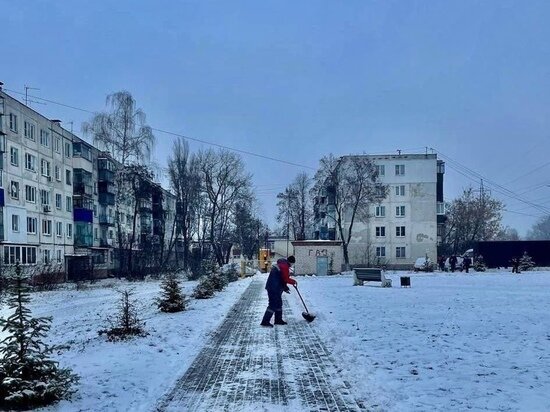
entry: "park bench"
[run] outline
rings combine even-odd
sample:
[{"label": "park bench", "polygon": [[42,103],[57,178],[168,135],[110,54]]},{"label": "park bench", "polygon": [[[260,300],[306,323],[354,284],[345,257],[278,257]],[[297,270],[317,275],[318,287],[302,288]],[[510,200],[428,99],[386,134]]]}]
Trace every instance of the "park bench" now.
[{"label": "park bench", "polygon": [[372,281],[381,282],[381,287],[391,287],[392,283],[391,279],[386,279],[383,272],[381,268],[362,268],[358,267],[354,269],[355,275],[357,279],[361,285],[366,281],[368,282]]}]

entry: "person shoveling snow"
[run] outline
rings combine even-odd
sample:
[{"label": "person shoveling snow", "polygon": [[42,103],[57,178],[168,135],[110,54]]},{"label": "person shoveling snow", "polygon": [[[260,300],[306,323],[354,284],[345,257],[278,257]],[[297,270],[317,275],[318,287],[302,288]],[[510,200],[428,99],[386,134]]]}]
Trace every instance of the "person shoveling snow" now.
[{"label": "person shoveling snow", "polygon": [[265,289],[267,290],[269,303],[262,320],[261,326],[270,327],[274,327],[271,323],[271,318],[275,313],[275,325],[283,325],[288,324],[282,318],[282,293],[285,292],[290,293],[288,283],[296,287],[298,282],[290,277],[290,266],[295,263],[295,257],[291,255],[286,259],[279,259],[276,265],[273,266],[267,280]]}]

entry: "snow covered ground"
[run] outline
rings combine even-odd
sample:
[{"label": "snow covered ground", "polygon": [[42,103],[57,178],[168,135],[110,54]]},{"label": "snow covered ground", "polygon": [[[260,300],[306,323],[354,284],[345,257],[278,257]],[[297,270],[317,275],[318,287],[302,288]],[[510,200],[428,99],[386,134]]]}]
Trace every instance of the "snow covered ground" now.
[{"label": "snow covered ground", "polygon": [[[370,286],[354,287],[351,276],[297,278],[308,308],[319,316],[312,324],[322,334],[349,381],[357,385],[358,393],[373,409],[397,411],[485,410],[504,411],[550,411],[550,272],[526,272],[515,276],[507,272],[490,272],[483,274],[389,274],[393,281],[392,289]],[[411,275],[411,288],[399,288],[399,275]],[[301,304],[297,298],[288,300],[298,308]]]},{"label": "snow covered ground", "polygon": [[[395,411],[470,410],[550,411],[550,271],[516,274],[494,272],[482,274],[410,274],[412,288],[399,288],[399,273],[391,274],[393,288],[382,288],[375,286],[353,287],[352,277],[345,275],[326,277],[298,277],[299,285],[308,306],[318,316],[311,326],[324,338],[344,376],[353,386],[355,394],[374,410]],[[116,289],[129,284],[110,280],[84,291],[68,290],[36,293],[32,295],[33,316],[54,316],[50,338],[53,343],[70,345],[57,356],[62,365],[70,367],[81,376],[81,382],[72,402],[65,401],[46,410],[53,411],[149,411],[189,366],[205,341],[249,284],[250,278],[229,284],[227,289],[208,300],[192,300],[188,311],[177,314],[159,313],[152,300],[159,295],[159,282],[131,283],[142,308],[148,336],[124,342],[110,343],[96,332],[106,326],[105,319],[119,299]],[[301,304],[294,292],[286,298],[296,314],[301,312]],[[183,282],[185,293],[190,294],[196,282]]]}]

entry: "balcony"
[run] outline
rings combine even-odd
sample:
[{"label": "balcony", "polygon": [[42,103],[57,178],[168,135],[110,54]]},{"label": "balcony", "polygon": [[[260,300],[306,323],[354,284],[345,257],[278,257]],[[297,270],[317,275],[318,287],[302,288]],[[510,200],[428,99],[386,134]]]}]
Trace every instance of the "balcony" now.
[{"label": "balcony", "polygon": [[99,215],[99,223],[103,225],[113,226],[115,222],[114,223],[114,218],[113,216],[103,215]]},{"label": "balcony", "polygon": [[90,234],[86,234],[82,233],[83,234],[76,234],[74,240],[74,246],[75,248],[79,247],[83,247],[88,248],[93,246],[93,237],[91,233]]},{"label": "balcony", "polygon": [[110,170],[102,169],[104,170],[99,170],[98,175],[98,181],[100,182],[104,182],[113,183],[114,181],[114,172]]},{"label": "balcony", "polygon": [[101,193],[109,193],[114,194],[115,192],[115,187],[113,183],[111,182],[103,181],[99,181],[98,184],[98,192]]},{"label": "balcony", "polygon": [[86,184],[82,183],[76,183],[74,186],[74,192],[75,194],[92,196],[93,194],[93,186],[91,185]]},{"label": "balcony", "polygon": [[73,218],[75,222],[82,222],[93,223],[93,210],[84,208],[79,208],[75,207],[73,211]]},{"label": "balcony", "polygon": [[114,205],[115,203],[115,195],[111,193],[101,193],[101,191],[98,195],[98,202],[103,205]]},{"label": "balcony", "polygon": [[100,247],[112,247],[114,242],[114,240],[112,239],[105,239],[101,238],[100,241]]},{"label": "balcony", "polygon": [[140,212],[151,212],[152,210],[152,204],[151,200],[145,199],[141,199],[139,202],[139,208]]}]

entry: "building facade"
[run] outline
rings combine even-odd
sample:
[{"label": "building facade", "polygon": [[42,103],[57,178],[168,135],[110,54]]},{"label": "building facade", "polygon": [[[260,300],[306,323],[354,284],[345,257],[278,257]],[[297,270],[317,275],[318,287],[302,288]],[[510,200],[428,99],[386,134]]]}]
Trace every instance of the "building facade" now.
[{"label": "building facade", "polygon": [[12,265],[18,262],[24,265],[57,263],[73,278],[91,270],[96,278],[116,270],[118,242],[117,225],[119,217],[124,247],[134,227],[134,216],[137,210],[135,245],[137,250],[144,241],[162,248],[170,241],[165,238],[171,235],[175,216],[175,196],[152,181],[142,182],[149,188],[137,207],[133,199],[128,196],[117,196],[115,188],[115,176],[118,165],[110,156],[62,127],[59,121],[48,119],[16,99],[3,92],[0,85],[0,248],[3,264]]},{"label": "building facade", "polygon": [[[355,220],[352,236],[349,246],[350,265],[384,265],[388,267],[410,269],[417,258],[427,256],[435,261],[437,257],[437,246],[441,241],[445,220],[443,189],[444,163],[434,154],[400,154],[398,155],[364,155],[376,165],[381,183],[388,186],[389,191],[387,197],[379,203],[373,203],[369,208],[368,218],[364,221]],[[334,213],[334,199],[328,186],[315,201],[315,215],[316,229],[313,237],[317,239],[340,240],[335,221],[332,217]],[[340,161],[346,162],[346,155]],[[344,221],[344,226],[350,222]]]}]

